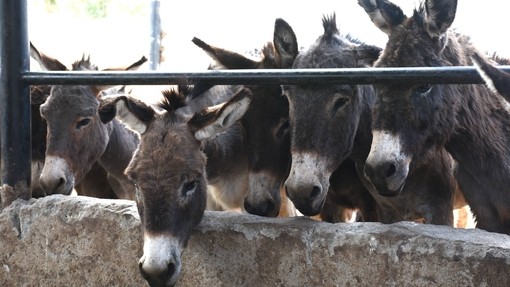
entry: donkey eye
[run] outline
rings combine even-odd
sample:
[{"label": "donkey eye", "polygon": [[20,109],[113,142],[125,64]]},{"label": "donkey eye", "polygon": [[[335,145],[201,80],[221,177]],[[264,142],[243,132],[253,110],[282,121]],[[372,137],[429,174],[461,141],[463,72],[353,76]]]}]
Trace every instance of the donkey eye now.
[{"label": "donkey eye", "polygon": [[419,94],[423,94],[427,93],[432,89],[432,85],[430,84],[423,84],[425,85],[421,85],[415,88],[415,92]]},{"label": "donkey eye", "polygon": [[198,184],[198,181],[196,180],[188,182],[187,182],[183,185],[182,190],[182,192],[183,196],[187,195],[187,194],[195,189]]},{"label": "donkey eye", "polygon": [[91,120],[90,118],[84,118],[80,120],[79,120],[76,125],[76,129],[81,129],[85,127],[90,124]]},{"label": "donkey eye", "polygon": [[343,107],[350,102],[350,99],[345,97],[340,97],[335,101],[332,112],[335,113]]},{"label": "donkey eye", "polygon": [[286,121],[282,123],[282,124],[278,129],[276,133],[276,137],[278,138],[282,138],[288,131],[290,126],[289,123],[289,121]]}]

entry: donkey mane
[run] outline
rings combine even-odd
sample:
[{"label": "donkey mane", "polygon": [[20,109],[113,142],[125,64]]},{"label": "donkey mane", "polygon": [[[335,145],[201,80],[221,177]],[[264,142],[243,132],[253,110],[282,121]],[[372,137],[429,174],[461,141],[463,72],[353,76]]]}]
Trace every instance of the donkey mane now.
[{"label": "donkey mane", "polygon": [[75,61],[72,65],[72,70],[75,71],[94,71],[98,70],[98,67],[90,62],[90,55],[86,57],[84,53],[82,56],[82,59],[78,61]]},{"label": "donkey mane", "polygon": [[167,89],[162,91],[163,98],[162,101],[157,104],[158,107],[165,110],[170,113],[182,107],[187,106],[187,96],[192,92],[192,86],[186,85],[178,85],[178,89]]}]

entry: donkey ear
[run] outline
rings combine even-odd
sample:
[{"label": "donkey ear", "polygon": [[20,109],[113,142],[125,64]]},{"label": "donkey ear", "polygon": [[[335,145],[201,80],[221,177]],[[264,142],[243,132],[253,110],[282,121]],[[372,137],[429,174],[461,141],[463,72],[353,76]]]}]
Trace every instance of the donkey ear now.
[{"label": "donkey ear", "polygon": [[243,88],[231,99],[227,102],[207,109],[193,116],[188,123],[194,132],[195,134],[195,138],[200,141],[210,138],[212,138],[221,133],[224,132],[242,117],[248,108],[251,101],[252,94],[250,90],[246,88]]},{"label": "donkey ear", "polygon": [[491,89],[494,93],[498,93],[510,101],[510,74],[506,73],[492,65],[485,59],[477,53],[476,53],[471,56],[472,60],[480,75],[483,79],[490,90]]},{"label": "donkey ear", "polygon": [[443,1],[445,0],[426,0],[425,3],[425,9],[426,29],[429,35],[434,38],[440,36],[447,31],[447,30],[452,24],[455,18],[457,6],[457,0]]},{"label": "donkey ear", "polygon": [[395,27],[402,24],[406,18],[401,8],[398,6],[386,0],[358,0],[358,4],[363,8],[369,16],[371,20],[380,30],[389,35]]},{"label": "donkey ear", "polygon": [[211,46],[198,38],[194,37],[192,40],[193,43],[202,49],[212,58],[222,66],[228,69],[254,69],[257,65],[259,63],[240,54],[217,47]]},{"label": "donkey ear", "polygon": [[31,57],[37,61],[44,70],[51,71],[66,71],[67,67],[59,61],[56,59],[48,56],[38,51],[35,47],[31,41],[30,43],[30,53]]},{"label": "donkey ear", "polygon": [[[103,69],[103,71],[132,71],[136,70],[146,62],[147,62],[147,58],[143,55],[141,59],[126,67],[110,68]],[[91,86],[91,87],[96,95],[99,95],[101,92],[109,89],[115,87],[115,85],[94,85],[96,86]]]},{"label": "donkey ear", "polygon": [[125,96],[117,96],[115,97],[106,97],[100,100],[99,114],[100,118],[103,123],[107,123],[115,117],[132,130],[141,134],[142,134],[146,131],[148,126],[155,116],[155,111],[150,107],[141,101],[140,100]]},{"label": "donkey ear", "polygon": [[296,36],[293,30],[289,24],[285,20],[278,18],[275,22],[273,41],[276,51],[279,56],[279,63],[281,68],[291,68],[294,61],[297,56],[298,52],[298,45]]}]

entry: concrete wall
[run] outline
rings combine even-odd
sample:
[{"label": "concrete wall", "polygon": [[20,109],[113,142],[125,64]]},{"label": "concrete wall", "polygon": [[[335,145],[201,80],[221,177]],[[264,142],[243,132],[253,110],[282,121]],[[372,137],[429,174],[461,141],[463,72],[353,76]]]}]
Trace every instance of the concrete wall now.
[{"label": "concrete wall", "polygon": [[[183,274],[177,286],[510,286],[510,237],[477,230],[462,230],[439,226],[423,225],[406,222],[390,225],[371,223],[332,224],[313,221],[306,218],[273,219],[223,212],[207,212],[201,225],[193,234],[183,258]],[[0,213],[0,286],[147,286],[138,272],[137,263],[142,251],[142,239],[138,215],[133,201],[103,200],[81,197],[51,196],[46,198],[24,202],[18,201]]]}]

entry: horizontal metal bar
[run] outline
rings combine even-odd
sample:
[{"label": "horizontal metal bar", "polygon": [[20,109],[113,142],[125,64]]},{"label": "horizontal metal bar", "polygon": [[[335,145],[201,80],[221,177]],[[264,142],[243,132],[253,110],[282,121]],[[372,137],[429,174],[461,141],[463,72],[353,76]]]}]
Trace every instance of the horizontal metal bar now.
[{"label": "horizontal metal bar", "polygon": [[[354,68],[332,69],[278,69],[256,70],[209,70],[197,72],[103,72],[27,72],[21,75],[22,80],[29,84],[38,85],[50,84],[67,85],[86,85],[90,84],[113,85],[129,84],[138,85],[160,85],[204,82],[217,85],[224,84],[276,84],[329,83],[364,84],[386,83],[390,82],[395,84],[410,83],[420,84],[424,83],[439,84],[479,84],[483,82],[474,67],[461,66],[459,67],[423,67],[401,68]],[[510,66],[501,66],[502,70],[510,73]]]},{"label": "horizontal metal bar", "polygon": [[[451,83],[455,84],[468,83],[478,84],[483,82],[473,67],[417,67],[413,68],[360,68],[338,69],[291,69],[269,70],[211,70],[196,72],[72,72],[28,72],[22,75],[22,79],[30,84],[124,84],[151,85],[189,83],[194,83],[201,81],[213,84],[297,84],[305,82],[310,83],[343,83],[362,84],[383,83],[387,82],[396,83],[433,83],[442,84]],[[510,72],[510,66],[500,66],[504,70]]]}]

